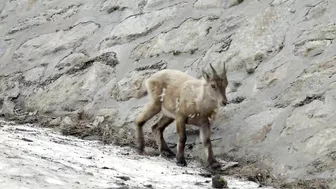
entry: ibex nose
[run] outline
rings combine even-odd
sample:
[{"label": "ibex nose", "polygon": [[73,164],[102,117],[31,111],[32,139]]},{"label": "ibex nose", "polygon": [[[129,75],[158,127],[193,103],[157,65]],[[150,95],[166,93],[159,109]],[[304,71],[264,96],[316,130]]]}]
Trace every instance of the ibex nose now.
[{"label": "ibex nose", "polygon": [[226,106],[227,105],[227,101],[222,101],[221,104],[222,106]]}]

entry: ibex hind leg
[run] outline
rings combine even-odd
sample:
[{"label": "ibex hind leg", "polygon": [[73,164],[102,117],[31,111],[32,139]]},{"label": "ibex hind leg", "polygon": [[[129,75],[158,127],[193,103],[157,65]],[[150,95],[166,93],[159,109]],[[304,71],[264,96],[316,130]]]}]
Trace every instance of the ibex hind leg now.
[{"label": "ibex hind leg", "polygon": [[163,115],[152,127],[152,131],[155,135],[155,139],[159,149],[161,155],[165,157],[170,158],[175,157],[175,153],[171,151],[164,139],[163,134],[164,131],[166,127],[170,125],[174,120],[174,119]]},{"label": "ibex hind leg", "polygon": [[137,145],[137,149],[138,153],[142,154],[144,151],[144,146],[143,125],[150,119],[160,112],[161,110],[160,92],[159,88],[155,82],[156,81],[149,81],[151,80],[147,81],[147,91],[148,91],[151,98],[149,102],[145,105],[142,111],[137,117],[135,123],[136,121],[136,131]]},{"label": "ibex hind leg", "polygon": [[144,142],[143,129],[143,125],[150,119],[160,112],[161,108],[161,106],[153,103],[150,103],[146,104],[143,111],[138,115],[136,119],[136,123],[137,149],[139,153],[143,153],[144,149]]}]

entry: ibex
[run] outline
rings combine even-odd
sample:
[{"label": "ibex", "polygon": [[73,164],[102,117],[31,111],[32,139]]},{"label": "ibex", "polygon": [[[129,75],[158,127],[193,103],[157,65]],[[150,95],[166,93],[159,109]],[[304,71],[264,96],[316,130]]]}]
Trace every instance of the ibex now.
[{"label": "ibex", "polygon": [[186,123],[200,127],[200,138],[205,148],[205,152],[208,163],[213,170],[222,167],[215,158],[213,153],[211,141],[210,137],[211,133],[211,128],[209,119],[215,112],[219,105],[224,106],[227,104],[226,89],[228,83],[225,65],[222,74],[218,74],[210,63],[212,71],[211,75],[202,70],[203,78],[197,79],[181,71],[169,69],[162,70],[155,73],[145,80],[135,97],[139,99],[149,94],[150,100],[144,107],[135,120],[136,124],[137,151],[142,154],[144,151],[144,146],[143,125],[162,110],[163,116],[152,126],[152,130],[155,134],[155,138],[161,154],[171,156],[175,156],[164,140],[163,133],[166,127],[176,120],[176,127],[178,135],[178,142],[176,158],[178,166],[187,166],[184,154],[185,143],[187,139],[186,132]]}]

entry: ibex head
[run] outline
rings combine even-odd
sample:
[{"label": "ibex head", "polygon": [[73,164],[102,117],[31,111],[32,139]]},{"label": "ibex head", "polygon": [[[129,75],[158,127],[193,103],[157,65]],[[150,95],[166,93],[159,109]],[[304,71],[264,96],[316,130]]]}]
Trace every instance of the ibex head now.
[{"label": "ibex head", "polygon": [[227,76],[226,71],[225,64],[224,62],[224,66],[222,74],[218,75],[216,71],[211,64],[209,64],[212,71],[212,73],[211,75],[206,72],[203,70],[202,69],[204,79],[206,80],[206,91],[210,96],[212,99],[216,100],[223,106],[225,106],[228,102],[226,95],[226,88],[228,84]]}]

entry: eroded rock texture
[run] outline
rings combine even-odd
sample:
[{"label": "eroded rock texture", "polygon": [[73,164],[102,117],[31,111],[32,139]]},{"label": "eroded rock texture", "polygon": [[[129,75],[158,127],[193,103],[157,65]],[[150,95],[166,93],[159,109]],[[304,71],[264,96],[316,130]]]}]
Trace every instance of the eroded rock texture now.
[{"label": "eroded rock texture", "polygon": [[[183,70],[197,77],[201,76],[201,68],[208,69],[208,63],[212,63],[217,69],[222,69],[225,61],[229,76],[230,83],[228,93],[231,104],[219,111],[213,127],[214,148],[217,155],[224,155],[259,162],[269,167],[273,174],[286,179],[331,179],[336,177],[335,168],[336,141],[335,137],[336,105],[336,2],[331,0],[312,1],[282,0],[247,1],[237,0],[195,0],[191,1],[173,0],[100,0],[96,1],[84,0],[65,1],[61,0],[0,1],[0,113],[7,118],[27,122],[37,121],[46,126],[59,126],[63,128],[75,128],[69,133],[84,137],[101,136],[107,142],[129,143],[133,139],[134,119],[147,99],[135,100],[132,96],[143,80],[154,72],[162,69],[171,68]],[[193,146],[192,154],[203,156],[203,150],[197,135],[189,134],[187,143]],[[177,143],[174,124],[165,131],[165,136],[171,144]]]}]

